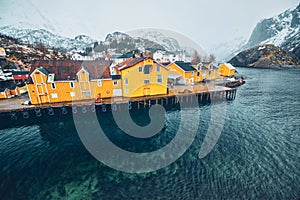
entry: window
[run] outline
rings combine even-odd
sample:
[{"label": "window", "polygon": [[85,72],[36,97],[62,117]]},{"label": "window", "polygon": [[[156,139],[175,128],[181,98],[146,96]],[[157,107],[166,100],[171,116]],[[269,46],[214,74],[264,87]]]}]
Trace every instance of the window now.
[{"label": "window", "polygon": [[156,71],[159,72],[160,72],[160,66],[158,64],[156,67]]},{"label": "window", "polygon": [[128,88],[125,88],[125,93],[128,94]]},{"label": "window", "polygon": [[198,71],[202,70],[201,69],[200,65],[199,67],[198,65]]},{"label": "window", "polygon": [[70,96],[73,97],[75,97],[75,92],[70,92]]},{"label": "window", "polygon": [[150,65],[145,65],[144,68],[144,74],[150,74]]},{"label": "window", "polygon": [[51,96],[53,99],[58,98],[58,97],[57,93],[52,93]]},{"label": "window", "polygon": [[91,97],[90,92],[85,92],[86,97],[90,97],[90,95]]},{"label": "window", "polygon": [[194,76],[194,72],[192,72],[191,75]]},{"label": "window", "polygon": [[157,81],[158,83],[162,83],[162,78],[163,80],[162,75],[158,75],[157,77]]},{"label": "window", "polygon": [[118,81],[115,81],[114,80],[113,85],[117,86],[115,85],[118,85]]},{"label": "window", "polygon": [[144,84],[149,84],[150,82],[150,80],[149,79],[145,79],[144,82]]},{"label": "window", "polygon": [[197,72],[197,76],[200,76],[200,72]]},{"label": "window", "polygon": [[74,88],[74,82],[70,82],[70,88]]},{"label": "window", "polygon": [[102,82],[103,81],[99,80],[98,79],[97,84],[99,87],[102,86]]},{"label": "window", "polygon": [[51,83],[51,85],[52,89],[56,89],[56,87],[55,83]]},{"label": "window", "polygon": [[139,72],[142,72],[142,66],[139,66],[138,69]]},{"label": "window", "polygon": [[125,78],[124,80],[124,84],[127,85],[128,85],[128,78]]}]

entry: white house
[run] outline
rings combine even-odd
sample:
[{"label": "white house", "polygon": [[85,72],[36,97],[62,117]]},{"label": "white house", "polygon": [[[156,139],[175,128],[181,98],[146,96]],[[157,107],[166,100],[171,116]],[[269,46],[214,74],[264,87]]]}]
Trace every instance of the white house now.
[{"label": "white house", "polygon": [[82,55],[79,53],[73,53],[71,57],[71,60],[79,60],[84,61],[89,60],[93,60],[95,59],[91,56],[87,55]]},{"label": "white house", "polygon": [[114,67],[120,63],[123,62],[129,58],[131,58],[135,56],[132,54],[125,54],[121,55],[117,54],[112,55],[110,57],[110,61],[111,59],[112,63],[110,67],[110,71],[111,75],[116,75],[116,72]]},{"label": "white house", "polygon": [[0,65],[0,81],[3,81],[14,80],[12,74],[12,73],[13,72],[9,71],[4,72],[1,67]]},{"label": "white house", "polygon": [[6,53],[4,48],[0,47],[0,57],[4,58],[5,56],[6,58]]},{"label": "white house", "polygon": [[158,62],[172,62],[181,61],[185,61],[185,54],[183,52],[175,53],[168,53],[164,51],[158,50],[153,54],[153,59]]}]

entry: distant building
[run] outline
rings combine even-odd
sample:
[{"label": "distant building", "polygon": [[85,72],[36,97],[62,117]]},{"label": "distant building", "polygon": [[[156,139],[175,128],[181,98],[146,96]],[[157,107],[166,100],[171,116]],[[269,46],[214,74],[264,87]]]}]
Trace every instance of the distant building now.
[{"label": "distant building", "polygon": [[117,74],[115,70],[115,66],[118,65],[118,64],[123,62],[130,58],[134,58],[136,56],[133,54],[125,54],[121,55],[115,54],[116,55],[112,55],[111,54],[110,59],[112,63],[110,67],[110,70],[112,75],[116,75]]},{"label": "distant building", "polygon": [[[4,81],[6,82],[2,82],[0,86],[0,99],[5,99],[10,98],[21,95],[21,92],[19,87],[12,81]],[[24,87],[24,84],[23,85]]]},{"label": "distant building", "polygon": [[158,62],[164,63],[168,62],[185,61],[185,54],[183,52],[171,53],[165,51],[157,50],[153,55],[153,59]]},{"label": "distant building", "polygon": [[6,53],[4,48],[0,47],[0,58],[5,58],[6,57]]},{"label": "distant building", "polygon": [[14,80],[16,81],[14,82],[23,82],[27,80],[28,80],[29,76],[29,71],[12,71],[12,75]]},{"label": "distant building", "polygon": [[4,70],[4,72],[0,66],[0,81],[6,81],[13,80],[12,72],[9,70]]},{"label": "distant building", "polygon": [[91,56],[80,53],[75,53],[71,55],[71,60],[85,61],[89,60],[93,60],[95,59]]}]

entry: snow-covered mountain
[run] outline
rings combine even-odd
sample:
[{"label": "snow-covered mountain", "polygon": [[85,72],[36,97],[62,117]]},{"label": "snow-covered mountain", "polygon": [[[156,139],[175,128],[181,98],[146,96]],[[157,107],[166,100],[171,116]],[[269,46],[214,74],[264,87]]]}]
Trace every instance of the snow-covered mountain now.
[{"label": "snow-covered mountain", "polygon": [[19,28],[12,26],[3,26],[5,27],[0,27],[0,33],[20,40],[25,43],[30,44],[42,44],[46,46],[47,47],[52,47],[69,50],[70,51],[75,49],[79,50],[83,50],[87,47],[92,47],[96,40],[93,39],[88,36],[84,35],[80,35],[75,37],[74,39],[61,36],[51,33],[51,32],[44,29],[25,29]]},{"label": "snow-covered mountain", "polygon": [[293,53],[300,58],[300,4],[294,9],[290,9],[278,15],[271,18],[262,20],[256,25],[246,46],[246,47],[250,48],[254,46],[261,44],[272,44],[281,47],[286,50]]},{"label": "snow-covered mountain", "polygon": [[[106,37],[104,41],[98,41],[88,36],[84,35],[80,35],[73,38],[64,37],[53,33],[47,30],[43,29],[34,29],[22,28],[18,26],[9,25],[9,26],[0,27],[0,34],[6,35],[20,40],[22,42],[28,44],[42,44],[49,48],[53,47],[70,51],[74,50],[79,51],[84,51],[88,47],[95,47],[96,43],[98,45],[95,50],[99,52],[104,51],[111,50],[115,50],[118,52],[123,53],[134,50],[140,50],[142,51],[146,49],[151,50],[157,50],[155,49],[165,50],[171,52],[175,52],[184,50],[186,54],[190,56],[194,54],[195,49],[199,50],[200,55],[206,55],[203,50],[196,45],[191,42],[190,43],[186,42],[184,46],[180,46],[178,40],[165,34],[158,31],[145,31],[139,32],[138,36],[134,36],[124,33],[119,32],[109,33]],[[181,39],[182,36],[177,37]]]},{"label": "snow-covered mountain", "polygon": [[53,47],[70,51],[75,50],[80,51],[84,51],[86,47],[93,47],[96,42],[98,43],[97,50],[100,51],[105,51],[109,49],[116,49],[120,52],[125,52],[138,49],[140,50],[149,49],[160,49],[165,50],[164,46],[157,43],[141,37],[134,38],[125,33],[117,32],[111,33],[107,35],[104,41],[99,42],[86,35],[79,35],[74,38],[69,38],[57,35],[50,32],[44,29],[24,29],[12,26],[5,26],[0,28],[0,33],[17,39],[27,44],[42,44],[45,46],[50,48]]},{"label": "snow-covered mountain", "polygon": [[231,41],[218,44],[215,45],[208,51],[216,57],[216,61],[219,62],[226,62],[231,58],[240,52],[241,48],[242,50],[247,42],[247,40],[243,37],[237,37]]},{"label": "snow-covered mountain", "polygon": [[107,50],[108,48],[115,49],[125,52],[138,49],[138,50],[153,49],[163,49],[164,51],[164,47],[158,43],[149,40],[145,38],[135,38],[125,33],[118,32],[114,32],[107,35],[104,42],[100,42],[100,48],[102,48],[102,50]]},{"label": "snow-covered mountain", "polygon": [[100,41],[99,45],[95,48],[95,51],[106,51],[110,50],[121,53],[126,53],[126,52],[138,50],[138,51],[151,50],[160,49],[164,50],[163,46],[155,42],[151,41],[147,39],[139,38],[134,38],[129,35],[125,33],[119,32],[115,32],[113,33],[109,33],[106,37],[104,41]]},{"label": "snow-covered mountain", "polygon": [[135,34],[133,34],[134,37],[139,38],[147,39],[151,41],[155,42],[161,45],[168,51],[174,52],[177,51],[181,50],[182,48],[179,44],[177,40],[162,33],[157,31],[149,31],[141,29],[142,30],[138,30]]},{"label": "snow-covered mountain", "polygon": [[148,28],[144,28],[146,29],[141,29],[135,30],[128,32],[129,35],[135,38],[143,38],[157,43],[164,47],[165,50],[172,52],[185,51],[186,54],[191,56],[194,54],[195,50],[202,56],[207,55],[207,52],[200,46],[195,42],[189,38],[179,33],[169,30],[156,29]]}]

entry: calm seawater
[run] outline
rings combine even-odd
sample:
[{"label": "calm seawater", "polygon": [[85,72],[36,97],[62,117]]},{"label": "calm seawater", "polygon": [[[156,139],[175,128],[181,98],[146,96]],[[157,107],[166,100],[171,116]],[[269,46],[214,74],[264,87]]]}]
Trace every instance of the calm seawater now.
[{"label": "calm seawater", "polygon": [[[197,158],[200,148],[207,131],[211,114],[211,106],[209,105],[196,109],[184,110],[190,117],[184,119],[187,132],[196,114],[200,111],[200,123],[196,138],[186,153],[174,163],[162,169],[153,172],[141,174],[133,174],[117,171],[106,166],[90,155],[81,142],[72,122],[68,121],[17,127],[0,130],[0,199],[148,199],[300,199],[300,70],[276,70],[239,68],[238,71],[248,77],[246,84],[238,88],[236,100],[223,104],[226,108],[225,124],[220,137],[214,149],[203,159]],[[150,139],[133,139],[120,131],[108,116],[103,126],[108,137],[122,148],[138,152],[152,151],[165,145],[174,137],[180,116],[179,111],[167,112],[167,126],[156,136]],[[137,114],[135,121],[139,124],[145,124],[149,121]]]}]

